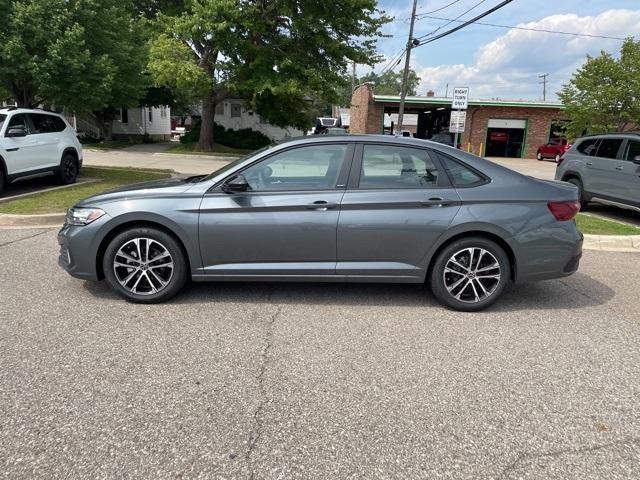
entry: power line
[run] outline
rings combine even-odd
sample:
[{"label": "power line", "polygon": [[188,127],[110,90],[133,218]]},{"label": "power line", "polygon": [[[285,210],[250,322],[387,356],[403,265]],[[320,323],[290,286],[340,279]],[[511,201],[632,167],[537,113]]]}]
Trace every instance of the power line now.
[{"label": "power line", "polygon": [[461,0],[454,0],[448,4],[441,7],[437,9],[426,12],[418,13],[416,16],[416,18],[431,14],[445,9],[459,2]]},{"label": "power line", "polygon": [[406,53],[406,48],[402,48],[390,59],[384,68],[380,71],[378,75],[382,75],[388,71],[391,70],[397,66],[400,62],[404,56],[405,51]]},{"label": "power line", "polygon": [[[419,40],[430,36],[433,35],[445,27],[456,21],[471,11],[479,6],[483,3],[487,1],[485,0],[479,0],[481,1],[477,3],[470,8],[453,19],[444,24],[440,26],[434,30],[426,34],[419,37],[418,38]],[[425,16],[426,18],[426,13]]]},{"label": "power line", "polygon": [[420,41],[418,46],[427,44],[449,35],[463,28],[492,13],[502,8],[514,0],[505,0],[499,4],[469,20],[465,21],[460,25],[433,37],[425,40]]},{"label": "power line", "polygon": [[[544,33],[568,35],[572,36],[618,40],[626,40],[622,37],[618,37],[602,35],[571,32],[553,30],[530,27],[514,26],[480,22],[474,22],[475,25],[522,30],[527,31],[531,31]],[[422,18],[427,18],[437,20],[448,21],[458,23],[463,23],[466,21],[455,19],[446,18],[435,16],[430,16],[426,15]]]}]

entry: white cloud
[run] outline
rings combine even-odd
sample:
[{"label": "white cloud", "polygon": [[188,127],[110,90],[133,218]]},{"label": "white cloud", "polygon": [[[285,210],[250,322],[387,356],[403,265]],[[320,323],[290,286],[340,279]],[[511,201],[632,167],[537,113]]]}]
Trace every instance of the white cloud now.
[{"label": "white cloud", "polygon": [[[420,94],[431,88],[439,95],[444,95],[445,84],[469,85],[472,98],[524,98],[537,99],[541,97],[542,88],[538,83],[538,74],[550,73],[546,99],[555,99],[555,93],[559,88],[584,61],[587,54],[596,55],[602,50],[615,54],[619,51],[621,41],[600,38],[576,37],[512,29],[495,40],[482,46],[477,50],[472,64],[452,64],[418,69],[422,80]],[[640,31],[640,11],[622,10],[608,10],[596,16],[579,16],[575,14],[552,15],[537,21],[517,25],[522,27],[618,37],[633,35]]]}]

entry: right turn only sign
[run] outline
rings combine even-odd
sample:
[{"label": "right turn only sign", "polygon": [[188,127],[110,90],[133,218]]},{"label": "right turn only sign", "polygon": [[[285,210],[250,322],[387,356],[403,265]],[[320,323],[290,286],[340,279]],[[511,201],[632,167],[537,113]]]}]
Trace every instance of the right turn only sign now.
[{"label": "right turn only sign", "polygon": [[453,92],[452,110],[466,110],[468,106],[468,101],[469,87],[454,87]]}]

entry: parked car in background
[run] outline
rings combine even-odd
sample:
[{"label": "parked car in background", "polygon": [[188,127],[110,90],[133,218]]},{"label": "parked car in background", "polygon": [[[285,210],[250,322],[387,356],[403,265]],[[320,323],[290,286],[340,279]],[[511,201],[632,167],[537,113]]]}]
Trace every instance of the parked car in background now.
[{"label": "parked car in background", "polygon": [[595,202],[640,211],[640,134],[632,133],[594,135],[578,139],[570,150],[562,156],[556,170],[555,179],[565,181],[578,186],[581,204],[583,209],[587,208],[589,202]]},{"label": "parked car in background", "polygon": [[537,160],[541,161],[549,158],[554,159],[556,163],[558,163],[563,154],[571,148],[571,144],[569,143],[567,139],[561,138],[553,139],[548,143],[539,147],[537,151]]},{"label": "parked car in background", "polygon": [[7,184],[23,179],[53,174],[60,184],[69,184],[75,182],[82,164],[82,148],[75,131],[61,115],[38,109],[27,109],[12,107],[0,108],[0,192]]},{"label": "parked car in background", "polygon": [[445,305],[463,311],[477,311],[491,305],[511,282],[523,282],[568,276],[578,269],[583,239],[573,220],[578,210],[577,189],[568,184],[531,178],[470,154],[429,141],[384,135],[351,135],[339,137],[320,135],[293,140],[269,147],[223,167],[210,175],[135,185],[90,197],[70,209],[58,237],[61,249],[58,263],[73,276],[88,280],[105,279],[118,294],[132,301],[150,303],[169,299],[180,290],[188,278],[197,281],[295,281],[428,283],[435,297]]}]

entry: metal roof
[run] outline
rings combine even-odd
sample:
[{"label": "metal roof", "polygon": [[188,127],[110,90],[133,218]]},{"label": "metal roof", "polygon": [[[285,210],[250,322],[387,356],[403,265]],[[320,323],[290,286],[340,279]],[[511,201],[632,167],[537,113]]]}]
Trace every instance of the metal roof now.
[{"label": "metal roof", "polygon": [[[469,105],[474,106],[494,106],[509,107],[542,108],[565,109],[564,104],[557,102],[550,102],[523,100],[493,100],[469,99]],[[445,97],[409,96],[404,100],[408,104],[446,105],[451,105],[453,99]],[[400,96],[392,95],[374,95],[373,97],[375,102],[384,103],[400,103]]]}]

